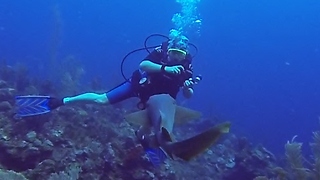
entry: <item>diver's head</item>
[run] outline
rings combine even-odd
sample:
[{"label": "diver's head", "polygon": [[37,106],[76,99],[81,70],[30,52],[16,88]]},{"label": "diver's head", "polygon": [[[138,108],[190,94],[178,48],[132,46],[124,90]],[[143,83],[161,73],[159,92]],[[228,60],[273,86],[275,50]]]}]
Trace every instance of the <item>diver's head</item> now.
[{"label": "diver's head", "polygon": [[179,62],[185,59],[187,54],[187,52],[183,50],[175,48],[169,48],[167,51],[168,57],[170,61],[175,61]]},{"label": "diver's head", "polygon": [[186,36],[182,35],[179,31],[172,29],[170,32],[169,36],[170,40],[169,41],[167,53],[170,60],[174,60],[179,61],[184,60],[188,52],[188,46],[189,40]]}]

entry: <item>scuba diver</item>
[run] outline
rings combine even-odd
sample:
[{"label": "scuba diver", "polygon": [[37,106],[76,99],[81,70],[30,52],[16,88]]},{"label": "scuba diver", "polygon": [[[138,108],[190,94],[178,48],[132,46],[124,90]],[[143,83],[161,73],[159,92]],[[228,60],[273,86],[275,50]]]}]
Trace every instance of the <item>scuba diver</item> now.
[{"label": "scuba diver", "polygon": [[[134,71],[131,77],[118,86],[105,93],[99,94],[90,92],[70,97],[58,98],[47,96],[16,96],[17,117],[23,117],[37,115],[47,113],[61,106],[77,102],[93,102],[103,104],[115,104],[132,97],[137,97],[141,100],[138,104],[138,109],[145,109],[148,102],[149,98],[155,95],[165,94],[169,95],[172,99],[176,99],[178,93],[181,89],[185,98],[191,98],[194,92],[193,86],[199,82],[202,78],[201,76],[193,77],[192,57],[189,51],[189,40],[186,36],[182,35],[175,30],[171,30],[170,33],[169,39],[158,46],[151,52],[140,62],[138,70]],[[147,134],[150,134],[144,128],[140,128],[136,133],[138,139],[144,148],[152,163],[157,165],[167,158],[167,152],[164,152],[162,148],[158,147],[152,147],[149,145],[151,141],[146,141]],[[159,142],[161,142],[160,137]]]},{"label": "scuba diver", "polygon": [[36,115],[46,113],[58,107],[76,102],[94,102],[104,104],[115,104],[132,97],[137,97],[141,99],[137,106],[141,109],[144,109],[145,104],[150,96],[157,94],[169,94],[172,98],[176,99],[179,90],[182,89],[184,97],[189,98],[194,94],[193,86],[196,82],[193,80],[192,57],[188,50],[189,46],[189,40],[186,36],[182,35],[175,30],[171,30],[170,33],[169,40],[164,42],[147,55],[141,62],[138,69],[133,73],[131,78],[126,80],[125,82],[105,93],[99,94],[90,92],[70,97],[58,98],[47,96],[17,96],[16,99],[17,112],[16,117],[22,117]]},{"label": "scuba diver", "polygon": [[182,88],[183,94],[186,98],[190,98],[193,93],[192,68],[191,61],[192,63],[192,58],[188,51],[188,40],[186,36],[181,35],[172,39],[167,42],[162,43],[162,45],[156,48],[145,58],[141,62],[138,70],[135,71],[130,79],[119,86],[103,94],[87,93],[72,97],[66,97],[60,102],[50,104],[54,108],[62,104],[67,104],[78,101],[91,101],[106,104],[114,104],[129,98],[132,97],[140,97],[142,107],[150,96],[157,94],[168,94],[175,99],[181,86]]}]

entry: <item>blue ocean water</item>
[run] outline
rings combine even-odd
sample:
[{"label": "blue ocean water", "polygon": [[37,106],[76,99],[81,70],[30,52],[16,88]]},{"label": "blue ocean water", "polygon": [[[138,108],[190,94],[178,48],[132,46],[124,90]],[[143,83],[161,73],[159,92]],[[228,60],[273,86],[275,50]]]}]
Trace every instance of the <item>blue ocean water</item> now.
[{"label": "blue ocean water", "polygon": [[[203,81],[197,86],[194,98],[187,101],[186,105],[203,111],[206,117],[216,116],[229,120],[233,123],[232,129],[235,134],[241,136],[247,136],[254,144],[261,143],[277,154],[283,154],[286,141],[298,134],[297,140],[303,142],[307,149],[307,144],[311,141],[312,131],[320,129],[319,119],[320,113],[320,12],[320,2],[316,0],[299,1],[295,0],[260,0],[232,1],[200,0],[197,5],[202,21],[200,37],[195,33],[189,35],[191,41],[197,45],[199,52],[194,60],[195,72],[203,75]],[[31,70],[30,75],[42,74],[44,78],[50,78],[61,71],[57,68],[53,68],[52,64],[56,64],[70,55],[79,61],[86,73],[83,78],[85,84],[95,77],[100,77],[107,88],[111,88],[123,81],[120,72],[120,63],[125,54],[132,50],[142,47],[144,39],[150,34],[157,33],[167,35],[173,26],[171,19],[175,13],[181,11],[181,5],[174,0],[166,1],[120,1],[112,0],[42,1],[38,0],[22,1],[10,1],[0,0],[0,60],[12,65],[19,62],[27,64]],[[126,72],[130,73],[147,53],[137,53],[130,57],[126,63]],[[162,39],[152,40],[156,43],[160,43]]]}]

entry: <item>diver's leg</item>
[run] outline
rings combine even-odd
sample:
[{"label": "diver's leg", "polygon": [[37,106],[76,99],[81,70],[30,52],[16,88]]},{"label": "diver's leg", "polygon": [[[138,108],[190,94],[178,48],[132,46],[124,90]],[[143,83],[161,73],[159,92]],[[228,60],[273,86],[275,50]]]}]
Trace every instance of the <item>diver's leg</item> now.
[{"label": "diver's leg", "polygon": [[106,97],[109,103],[111,104],[115,104],[122,101],[132,97],[136,97],[135,93],[132,86],[131,82],[128,82],[126,81],[115,88],[111,90],[106,93]]},{"label": "diver's leg", "polygon": [[63,103],[66,104],[72,103],[75,102],[94,102],[104,104],[109,104],[109,101],[107,96],[106,93],[101,94],[91,93],[86,93],[71,97],[67,97],[63,98]]},{"label": "diver's leg", "polygon": [[49,99],[48,105],[51,110],[52,110],[63,105],[70,104],[76,102],[93,102],[103,104],[114,104],[123,100],[136,96],[134,91],[130,82],[125,82],[111,90],[107,92],[102,94],[92,93],[86,93],[75,96],[70,97],[66,97],[62,99],[54,98],[53,97]]},{"label": "diver's leg", "polygon": [[100,103],[109,104],[109,101],[107,95],[106,97],[106,93],[101,94],[91,93],[85,93],[75,96],[71,97],[59,98],[50,97],[48,104],[49,109],[52,110],[64,105],[69,104],[75,102],[93,102]]},{"label": "diver's leg", "polygon": [[131,86],[131,83],[127,82],[121,84],[115,88],[107,92],[102,94],[92,93],[86,93],[71,97],[67,97],[63,98],[63,103],[66,104],[72,103],[75,102],[92,102],[104,104],[114,104],[121,101],[129,98],[134,96],[134,93]]}]

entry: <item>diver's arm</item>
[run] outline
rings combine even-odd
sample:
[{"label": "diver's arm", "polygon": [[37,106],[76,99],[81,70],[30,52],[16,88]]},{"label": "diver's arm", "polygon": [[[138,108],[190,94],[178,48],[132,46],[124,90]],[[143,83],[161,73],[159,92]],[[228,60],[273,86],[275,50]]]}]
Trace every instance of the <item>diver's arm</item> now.
[{"label": "diver's arm", "polygon": [[189,99],[190,98],[191,98],[194,92],[192,88],[190,87],[185,87],[185,86],[182,88],[183,94],[184,97]]},{"label": "diver's arm", "polygon": [[139,68],[142,70],[148,73],[156,73],[164,71],[171,74],[180,74],[184,71],[184,67],[181,65],[169,66],[165,65],[161,65],[153,62],[149,60],[144,60],[140,63]]},{"label": "diver's arm", "polygon": [[161,69],[162,65],[152,62],[149,60],[144,60],[140,63],[139,68],[142,70],[148,73],[162,72],[161,71]]}]

